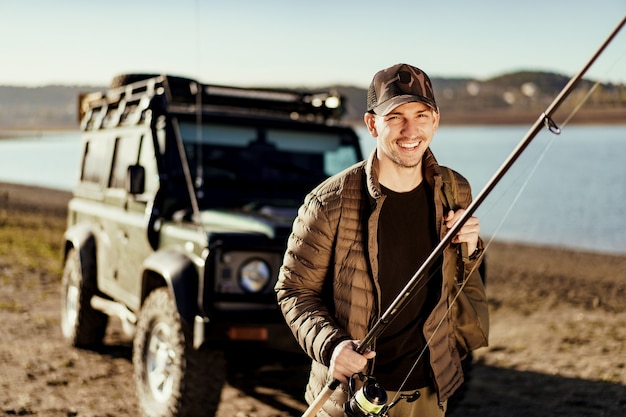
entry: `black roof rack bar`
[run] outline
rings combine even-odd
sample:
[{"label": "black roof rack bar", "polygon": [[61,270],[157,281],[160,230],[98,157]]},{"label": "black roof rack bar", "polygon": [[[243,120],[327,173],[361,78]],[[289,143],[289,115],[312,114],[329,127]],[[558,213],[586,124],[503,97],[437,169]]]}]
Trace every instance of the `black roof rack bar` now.
[{"label": "black roof rack bar", "polygon": [[[309,120],[314,119],[340,119],[344,112],[343,99],[339,94],[333,91],[325,91],[315,92],[280,89],[249,88],[203,84],[191,79],[164,75],[158,75],[100,92],[92,93],[81,96],[79,107],[79,117],[82,121],[82,126],[86,126],[85,116],[105,112],[114,109],[122,113],[126,103],[147,103],[154,95],[165,95],[168,105],[176,107],[180,111],[181,107],[190,111],[195,111],[198,100],[197,92],[202,91],[201,102],[204,111],[246,113],[256,114],[263,113],[295,119]],[[127,120],[123,116],[116,119]],[[97,126],[96,129],[105,126]]]}]

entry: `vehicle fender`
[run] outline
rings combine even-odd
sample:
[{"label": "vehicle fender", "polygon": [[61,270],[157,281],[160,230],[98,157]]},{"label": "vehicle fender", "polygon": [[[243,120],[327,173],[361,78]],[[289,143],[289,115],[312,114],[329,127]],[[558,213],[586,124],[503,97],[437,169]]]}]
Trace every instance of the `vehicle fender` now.
[{"label": "vehicle fender", "polygon": [[160,285],[155,283],[150,277],[158,276],[162,278],[172,293],[179,313],[182,319],[192,326],[198,309],[198,269],[191,254],[171,248],[152,253],[144,262],[144,277],[142,285],[142,299],[144,300],[154,288]]},{"label": "vehicle fender", "polygon": [[67,229],[64,235],[65,242],[64,255],[64,261],[67,254],[72,247],[78,251],[81,270],[83,279],[96,282],[97,278],[96,240],[92,225],[87,223],[80,223],[72,226]]}]

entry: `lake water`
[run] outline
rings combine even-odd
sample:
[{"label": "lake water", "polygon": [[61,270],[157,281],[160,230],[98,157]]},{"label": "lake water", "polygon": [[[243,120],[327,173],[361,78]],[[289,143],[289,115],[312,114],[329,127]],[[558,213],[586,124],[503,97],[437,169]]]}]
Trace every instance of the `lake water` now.
[{"label": "lake water", "polygon": [[[538,135],[518,161],[476,212],[481,219],[482,235],[487,239],[569,247],[600,252],[626,254],[626,219],[623,214],[626,198],[626,126],[594,126],[566,126],[560,135],[556,136],[544,130]],[[0,181],[43,186],[71,190],[77,179],[80,136],[79,131],[42,133],[36,137],[0,140]],[[531,126],[442,126],[433,140],[432,148],[439,162],[455,169],[468,178],[476,196],[487,183],[528,131]],[[364,129],[358,129],[364,151],[367,155],[376,143]]]}]

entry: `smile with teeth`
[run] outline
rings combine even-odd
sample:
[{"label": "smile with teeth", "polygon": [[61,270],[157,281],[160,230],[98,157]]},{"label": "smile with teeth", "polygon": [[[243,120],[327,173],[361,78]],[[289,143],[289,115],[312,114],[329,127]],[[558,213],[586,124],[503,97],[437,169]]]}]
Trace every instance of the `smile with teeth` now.
[{"label": "smile with teeth", "polygon": [[406,143],[408,142],[400,143],[399,142],[399,146],[405,149],[407,149],[411,150],[417,148],[421,142],[419,141],[417,142],[412,142]]}]

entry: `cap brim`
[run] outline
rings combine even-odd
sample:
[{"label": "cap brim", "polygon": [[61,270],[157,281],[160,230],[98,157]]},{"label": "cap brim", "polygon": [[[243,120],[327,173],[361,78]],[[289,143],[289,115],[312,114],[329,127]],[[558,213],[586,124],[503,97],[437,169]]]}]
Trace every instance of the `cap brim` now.
[{"label": "cap brim", "polygon": [[377,115],[384,116],[388,114],[400,105],[412,102],[420,102],[425,104],[432,108],[436,113],[438,110],[433,102],[427,98],[422,96],[410,95],[401,95],[399,96],[395,96],[373,108],[373,110]]}]

